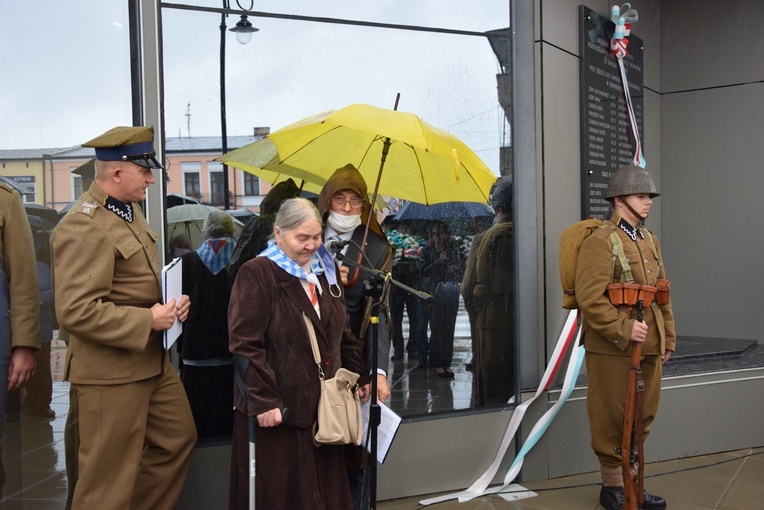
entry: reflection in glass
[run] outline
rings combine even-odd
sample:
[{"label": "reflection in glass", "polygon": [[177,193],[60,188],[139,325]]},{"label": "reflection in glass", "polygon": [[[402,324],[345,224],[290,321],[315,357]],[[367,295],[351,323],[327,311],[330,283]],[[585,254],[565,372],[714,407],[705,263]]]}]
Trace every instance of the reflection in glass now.
[{"label": "reflection in glass", "polygon": [[[508,3],[495,0],[478,13],[457,1],[439,2],[436,10],[431,2],[394,2],[396,7],[382,11],[346,1],[341,9],[295,2],[261,2],[257,3],[257,11],[283,13],[286,19],[252,16],[248,17],[259,29],[247,46],[233,44],[226,47],[226,115],[228,136],[250,135],[263,129],[273,131],[318,112],[337,109],[359,102],[392,109],[396,94],[401,93],[399,109],[417,114],[428,123],[452,133],[472,148],[497,175],[508,172],[501,155],[509,137],[505,111],[497,94],[497,74],[506,77],[506,62],[501,62],[485,33],[508,26]],[[424,258],[397,257],[392,276],[415,288],[423,289],[422,275],[428,276],[426,286],[442,300],[434,306],[418,303],[401,292],[392,291],[393,343],[388,371],[392,409],[407,417],[475,407],[480,396],[473,388],[478,372],[467,365],[474,359],[469,318],[459,292],[472,236],[489,228],[492,218],[487,216],[486,221],[447,223],[446,257],[452,267],[448,274],[423,266]],[[162,14],[166,136],[220,137],[219,86],[219,14],[164,8]],[[414,228],[426,247],[428,225],[390,225],[380,214],[386,232]],[[299,16],[337,17],[337,23],[308,22]],[[348,23],[344,20],[401,25],[413,30]],[[247,179],[237,173],[231,187],[241,192]],[[260,180],[259,194],[266,194],[271,186]],[[455,376],[439,376],[436,369],[451,370]],[[218,3],[195,1],[196,5],[219,7]],[[443,250],[433,251],[437,263]],[[510,383],[506,391],[511,394],[515,386]],[[208,184],[201,180],[202,193]]]}]

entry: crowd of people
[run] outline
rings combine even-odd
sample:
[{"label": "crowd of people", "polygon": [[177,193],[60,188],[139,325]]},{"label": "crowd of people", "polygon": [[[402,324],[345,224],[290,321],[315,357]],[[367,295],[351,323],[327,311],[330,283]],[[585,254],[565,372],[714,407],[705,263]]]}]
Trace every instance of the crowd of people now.
[{"label": "crowd of people", "polygon": [[[373,209],[365,180],[351,164],[336,170],[314,202],[298,197],[300,191],[291,179],[274,187],[263,200],[261,214],[251,219],[237,240],[229,213],[214,210],[205,218],[200,247],[191,246],[187,236],[179,235],[169,241],[167,255],[182,260],[182,298],[163,304],[157,238],[139,208],[160,164],[154,156],[152,128],[120,126],[82,145],[96,149],[94,180],[51,235],[31,218],[32,252],[36,254],[35,283],[39,290],[34,312],[40,319],[25,322],[39,325],[30,346],[17,347],[8,368],[19,372],[17,387],[26,382],[28,411],[51,417],[50,345],[54,324],[68,344],[64,376],[71,384],[71,407],[65,432],[71,508],[172,507],[178,499],[195,444],[232,438],[230,508],[249,507],[248,420],[255,419],[264,441],[257,441],[257,505],[299,508],[366,508],[370,499],[368,457],[365,448],[350,445],[314,447],[313,433],[319,388],[308,338],[299,316],[307,315],[315,328],[327,379],[341,367],[360,373],[359,396],[370,399],[371,377],[376,378],[377,400],[386,401],[390,394],[386,373],[389,360],[400,359],[403,348],[402,305],[406,305],[411,326],[406,350],[420,368],[431,368],[439,377],[453,377],[452,362],[456,316],[466,260],[444,221],[430,224],[415,256],[397,256]],[[434,296],[427,304],[396,288],[389,301],[363,289],[372,270],[399,276],[405,284]],[[185,324],[178,342],[177,371],[162,343],[162,333],[178,319]],[[96,248],[93,258],[81,258],[79,239],[89,239]],[[238,357],[247,361],[240,386],[235,383],[233,362]],[[371,310],[378,314],[377,344],[372,343]],[[344,241],[336,251],[325,248],[329,241]],[[371,367],[375,348],[378,367]],[[37,373],[32,369],[37,348]]]},{"label": "crowd of people", "polygon": [[[470,320],[476,405],[506,405],[514,398],[514,242],[511,181],[498,181],[491,193],[495,224],[473,236],[468,255],[458,246],[446,221],[429,222],[421,239],[402,224],[395,227],[416,240],[408,247],[394,247],[378,222],[364,178],[352,164],[335,170],[314,202],[304,198],[292,180],[276,185],[263,200],[261,215],[250,220],[237,240],[230,214],[212,210],[204,221],[201,244],[195,248],[183,235],[170,241],[168,255],[182,260],[182,296],[163,303],[158,237],[139,208],[160,164],[155,158],[152,127],[118,127],[82,145],[96,149],[94,181],[52,233],[52,265],[47,232],[35,220],[27,221],[17,193],[0,184],[1,298],[3,345],[0,375],[10,382],[0,390],[0,406],[8,393],[26,384],[26,412],[51,417],[50,344],[55,323],[69,340],[64,375],[71,385],[71,406],[65,434],[71,508],[173,508],[178,500],[196,442],[232,439],[229,509],[249,508],[249,423],[257,423],[255,496],[257,508],[367,508],[370,500],[368,458],[365,448],[352,445],[316,445],[314,438],[321,383],[316,372],[310,330],[315,332],[322,374],[329,380],[341,367],[359,374],[358,397],[383,402],[391,396],[386,369],[405,355],[440,378],[453,378],[454,329],[461,295]],[[671,307],[645,309],[645,320],[623,323],[623,346],[606,338],[613,307],[600,288],[612,280],[609,245],[604,233],[584,242],[580,256],[603,263],[579,266],[578,298],[586,318],[592,446],[602,465],[601,505],[617,509],[623,497],[619,460],[612,447],[620,443],[619,415],[613,404],[624,391],[613,371],[627,373],[627,341],[644,342],[645,433],[657,410],[662,364],[675,348]],[[613,183],[610,197],[617,215],[610,221],[623,242],[635,241],[654,269],[639,277],[650,282],[664,275],[655,237],[639,226],[657,192],[645,170],[633,169]],[[432,296],[425,301],[397,287],[389,293],[371,292],[379,274],[391,275],[401,283]],[[179,366],[177,371],[161,337],[177,320],[185,324],[178,344]],[[644,493],[645,508],[665,508],[663,499]],[[403,309],[409,317],[408,339],[403,339]],[[88,257],[82,257],[82,239],[92,247]],[[653,261],[649,261],[643,240],[649,238]]]}]

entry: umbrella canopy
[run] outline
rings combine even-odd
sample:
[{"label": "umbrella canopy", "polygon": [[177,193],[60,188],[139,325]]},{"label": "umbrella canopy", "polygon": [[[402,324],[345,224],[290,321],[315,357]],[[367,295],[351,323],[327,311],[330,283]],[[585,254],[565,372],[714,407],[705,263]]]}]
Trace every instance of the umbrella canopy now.
[{"label": "umbrella canopy", "polygon": [[249,219],[256,215],[254,212],[247,208],[239,208],[241,209],[228,210],[227,212],[232,216],[237,219],[239,219],[242,223],[246,223]]},{"label": "umbrella canopy", "polygon": [[[317,192],[336,169],[351,163],[361,172],[370,190],[374,189],[379,175],[378,193],[425,204],[432,204],[450,201],[488,202],[490,190],[497,178],[471,149],[453,135],[430,125],[414,114],[362,104],[358,104],[334,111],[329,111],[304,119],[272,133],[266,138],[223,155],[217,159],[227,164],[255,174],[273,184],[291,177],[310,183],[302,188]],[[389,137],[389,151],[383,160],[383,150]]]},{"label": "umbrella canopy", "polygon": [[469,236],[485,230],[491,226],[494,216],[494,212],[488,205],[469,202],[446,202],[428,206],[413,202],[404,203],[397,213],[388,219],[394,222],[410,225],[411,231],[425,235],[429,223],[433,221],[441,221],[449,225],[452,235],[459,236]]},{"label": "umbrella canopy", "polygon": [[[192,247],[197,248],[202,242],[202,231],[205,219],[210,211],[221,211],[217,207],[200,204],[184,204],[167,209],[167,238],[169,243],[176,235],[183,234],[189,237]],[[243,223],[232,216],[234,226],[235,236],[238,237],[243,227]]]},{"label": "umbrella canopy", "polygon": [[200,204],[199,200],[196,199],[190,196],[179,194],[171,193],[166,196],[168,208],[173,207],[180,205],[187,204]]},{"label": "umbrella canopy", "polygon": [[46,223],[51,224],[55,226],[58,222],[60,218],[58,211],[52,208],[34,203],[23,203],[24,207],[28,216],[36,216],[46,221]]},{"label": "umbrella canopy", "polygon": [[414,220],[436,220],[467,219],[477,217],[482,217],[493,218],[494,214],[493,210],[486,204],[467,202],[444,202],[428,206],[414,202],[406,202],[392,218],[397,221]]}]

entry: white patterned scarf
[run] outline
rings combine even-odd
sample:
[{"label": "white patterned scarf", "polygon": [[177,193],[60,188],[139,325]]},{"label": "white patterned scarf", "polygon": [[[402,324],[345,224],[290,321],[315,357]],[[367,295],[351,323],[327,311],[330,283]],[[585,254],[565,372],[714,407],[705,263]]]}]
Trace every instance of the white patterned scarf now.
[{"label": "white patterned scarf", "polygon": [[315,285],[320,296],[323,290],[317,277],[317,275],[324,273],[324,267],[318,255],[314,254],[310,261],[310,265],[311,273],[307,272],[283,252],[274,241],[270,240],[267,248],[260,253],[257,257],[265,257],[271,260],[280,268],[289,274],[300,279],[305,280]]},{"label": "white patterned scarf", "polygon": [[226,267],[232,255],[236,245],[236,241],[231,238],[217,238],[205,240],[196,251],[200,258],[207,268],[211,271],[213,275],[217,275],[222,269]]}]

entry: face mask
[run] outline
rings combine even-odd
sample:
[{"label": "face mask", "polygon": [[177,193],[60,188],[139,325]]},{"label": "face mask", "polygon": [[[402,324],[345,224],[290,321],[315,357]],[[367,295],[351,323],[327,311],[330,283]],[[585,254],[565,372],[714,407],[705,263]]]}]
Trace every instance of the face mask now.
[{"label": "face mask", "polygon": [[332,211],[329,215],[327,222],[334,230],[340,233],[350,232],[360,225],[361,225],[361,214],[353,215],[343,215]]}]

